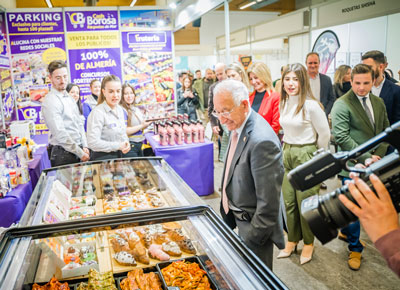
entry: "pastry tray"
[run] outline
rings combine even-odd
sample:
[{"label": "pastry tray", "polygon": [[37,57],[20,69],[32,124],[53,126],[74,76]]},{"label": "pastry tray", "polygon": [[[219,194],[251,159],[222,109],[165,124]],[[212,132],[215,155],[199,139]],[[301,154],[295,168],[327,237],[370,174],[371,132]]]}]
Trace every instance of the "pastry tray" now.
[{"label": "pastry tray", "polygon": [[192,257],[173,260],[168,261],[166,262],[162,262],[158,263],[156,267],[157,267],[158,271],[160,274],[162,283],[163,283],[167,290],[178,290],[181,288],[177,287],[168,287],[164,278],[161,270],[166,267],[173,263],[173,262],[185,260],[185,261],[199,264],[200,268],[204,270],[209,281],[211,288],[211,289],[215,290],[219,290],[219,289],[214,281],[211,277],[201,261],[198,257],[199,256],[192,256]]},{"label": "pastry tray", "polygon": [[[164,284],[162,280],[161,275],[158,271],[156,267],[154,266],[155,267],[151,267],[143,268],[143,271],[145,274],[151,272],[155,272],[158,276],[159,277],[161,282],[161,286],[163,290],[167,290],[167,289]],[[116,282],[117,288],[119,290],[121,290],[120,283],[121,283],[123,279],[127,278],[127,273],[119,273],[119,276],[114,278]]]}]

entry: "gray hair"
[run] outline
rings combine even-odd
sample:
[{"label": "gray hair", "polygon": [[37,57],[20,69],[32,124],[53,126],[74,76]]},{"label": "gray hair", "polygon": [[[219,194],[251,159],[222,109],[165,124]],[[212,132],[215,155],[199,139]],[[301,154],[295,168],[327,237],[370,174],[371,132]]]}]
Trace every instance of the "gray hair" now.
[{"label": "gray hair", "polygon": [[218,83],[214,89],[214,96],[215,96],[223,92],[227,92],[231,95],[234,102],[236,106],[239,106],[241,102],[245,100],[249,100],[249,95],[248,90],[245,85],[241,82],[237,80],[229,79],[222,81]]}]

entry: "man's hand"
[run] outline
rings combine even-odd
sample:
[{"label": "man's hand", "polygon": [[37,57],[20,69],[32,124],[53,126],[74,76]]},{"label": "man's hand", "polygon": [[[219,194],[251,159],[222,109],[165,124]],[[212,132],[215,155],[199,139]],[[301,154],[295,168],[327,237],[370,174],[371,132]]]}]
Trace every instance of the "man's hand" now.
[{"label": "man's hand", "polygon": [[213,128],[212,126],[213,133],[217,135],[219,134],[220,130],[219,126],[214,126]]},{"label": "man's hand", "polygon": [[381,158],[380,156],[376,155],[372,155],[371,158],[369,158],[365,160],[365,164],[367,167],[371,165],[371,164],[380,160]]},{"label": "man's hand", "polygon": [[131,149],[130,144],[129,142],[121,142],[120,145],[120,149],[124,155],[125,154],[128,153],[130,150]]},{"label": "man's hand", "polygon": [[84,154],[85,153],[87,154],[90,155],[90,152],[88,148],[87,147],[83,147]]},{"label": "man's hand", "polygon": [[84,151],[85,153],[84,154],[81,158],[81,161],[84,162],[89,161],[90,160],[90,156],[88,152],[85,152],[85,150]]},{"label": "man's hand", "polygon": [[345,195],[341,194],[339,196],[340,201],[355,215],[357,216],[371,240],[374,242],[384,235],[400,227],[399,226],[398,215],[394,207],[389,194],[383,183],[379,179],[376,175],[371,174],[369,178],[377,193],[377,196],[364,181],[357,177],[354,178],[354,183],[349,183],[348,186],[351,194],[358,204],[357,205],[350,201]]}]

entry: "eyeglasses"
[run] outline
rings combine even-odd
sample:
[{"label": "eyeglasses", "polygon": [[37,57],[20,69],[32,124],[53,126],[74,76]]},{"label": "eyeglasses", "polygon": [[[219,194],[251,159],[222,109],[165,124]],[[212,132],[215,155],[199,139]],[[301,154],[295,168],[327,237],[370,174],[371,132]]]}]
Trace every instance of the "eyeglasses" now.
[{"label": "eyeglasses", "polygon": [[234,111],[236,107],[233,107],[235,108],[231,108],[233,109],[227,112],[223,112],[219,113],[214,110],[213,109],[212,115],[217,118],[222,117],[226,118],[230,116],[230,114]]}]

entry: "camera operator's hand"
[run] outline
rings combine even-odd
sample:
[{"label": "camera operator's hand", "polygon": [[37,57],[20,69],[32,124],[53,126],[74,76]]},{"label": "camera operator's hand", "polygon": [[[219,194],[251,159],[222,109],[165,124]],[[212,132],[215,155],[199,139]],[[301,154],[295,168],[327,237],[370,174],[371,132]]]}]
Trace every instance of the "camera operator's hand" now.
[{"label": "camera operator's hand", "polygon": [[365,161],[365,165],[368,167],[369,166],[373,163],[378,161],[382,158],[380,156],[376,155],[372,155],[371,158],[367,158]]},{"label": "camera operator's hand", "polygon": [[353,214],[357,216],[371,240],[374,242],[384,235],[394,230],[399,228],[398,215],[394,207],[389,194],[383,183],[379,179],[375,174],[370,175],[370,180],[376,191],[377,195],[373,192],[365,182],[358,177],[354,177],[354,183],[348,183],[349,191],[358,204],[358,206],[352,202],[343,194],[339,195],[340,200]]}]

